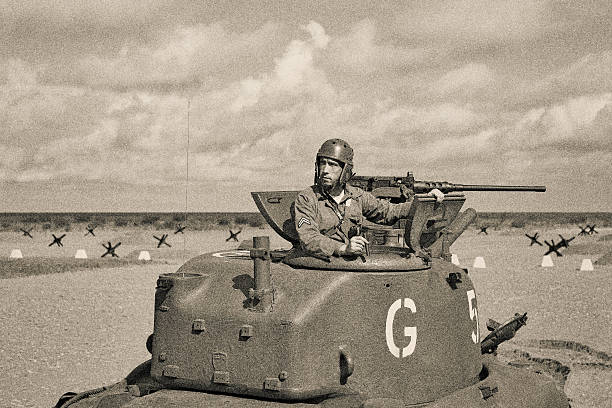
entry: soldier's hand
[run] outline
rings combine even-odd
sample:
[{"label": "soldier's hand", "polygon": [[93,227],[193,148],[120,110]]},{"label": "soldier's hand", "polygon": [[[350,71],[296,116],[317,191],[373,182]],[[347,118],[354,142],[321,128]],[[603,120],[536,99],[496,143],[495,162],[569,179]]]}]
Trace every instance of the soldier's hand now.
[{"label": "soldier's hand", "polygon": [[414,194],[414,193],[409,187],[404,184],[400,184],[400,196],[407,200],[411,200],[413,198]]},{"label": "soldier's hand", "polygon": [[426,195],[430,196],[435,197],[437,202],[439,203],[442,202],[445,196],[439,189],[433,189]]},{"label": "soldier's hand", "polygon": [[365,247],[368,243],[367,239],[361,236],[354,236],[350,239],[349,243],[344,251],[344,255],[354,255],[363,254],[365,251]]}]

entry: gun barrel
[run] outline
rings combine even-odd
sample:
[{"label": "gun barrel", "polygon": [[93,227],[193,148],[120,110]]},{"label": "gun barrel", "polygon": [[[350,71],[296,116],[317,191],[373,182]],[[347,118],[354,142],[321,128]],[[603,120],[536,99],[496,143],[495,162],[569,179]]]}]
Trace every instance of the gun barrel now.
[{"label": "gun barrel", "polygon": [[514,191],[537,192],[546,192],[546,186],[526,186],[504,185],[481,185],[459,184],[445,182],[415,181],[414,184],[414,193],[421,193],[428,192],[433,189],[436,188],[445,193],[459,191]]},{"label": "gun barrel", "polygon": [[457,191],[517,191],[540,192],[545,192],[547,187],[543,186],[525,186],[503,185],[461,185],[456,185]]}]

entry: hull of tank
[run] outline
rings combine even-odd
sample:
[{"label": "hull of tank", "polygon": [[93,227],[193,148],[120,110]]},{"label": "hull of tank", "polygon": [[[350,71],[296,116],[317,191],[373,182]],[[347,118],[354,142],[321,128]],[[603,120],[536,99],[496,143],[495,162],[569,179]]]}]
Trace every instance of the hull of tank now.
[{"label": "hull of tank", "polygon": [[[274,267],[276,298],[274,313],[252,313],[245,300],[252,262],[202,255],[183,266],[179,272],[160,277],[156,294],[154,331],[151,344],[152,360],[139,366],[122,383],[81,394],[56,406],[65,408],[182,407],[364,407],[569,407],[567,399],[547,377],[501,364],[489,355],[481,355],[474,293],[470,279],[462,270],[447,262],[435,261],[427,269],[417,268],[408,272],[384,271],[373,273],[292,269],[282,263]],[[349,352],[355,363],[355,372],[339,384],[338,345]],[[278,389],[266,388],[267,379],[280,372],[286,374]],[[253,330],[248,340],[238,336],[242,326]],[[451,284],[448,276],[463,273],[462,280]],[[224,357],[222,368],[216,358],[217,353]],[[395,341],[404,349],[391,347]],[[194,329],[200,321],[206,326]],[[221,381],[214,381],[221,370]]]},{"label": "hull of tank", "polygon": [[150,368],[150,362],[143,363],[123,381],[108,387],[103,390],[61,407],[80,408],[210,408],[216,407],[233,408],[310,408],[314,407],[337,408],[389,408],[404,407],[451,408],[462,407],[475,408],[486,407],[565,408],[570,406],[563,392],[559,391],[553,382],[542,375],[532,373],[497,362],[494,357],[484,358],[482,379],[473,385],[460,389],[435,401],[414,405],[408,405],[392,396],[385,398],[370,398],[366,395],[348,393],[329,398],[304,402],[285,402],[188,390],[168,389],[154,390],[161,385],[147,375]]}]

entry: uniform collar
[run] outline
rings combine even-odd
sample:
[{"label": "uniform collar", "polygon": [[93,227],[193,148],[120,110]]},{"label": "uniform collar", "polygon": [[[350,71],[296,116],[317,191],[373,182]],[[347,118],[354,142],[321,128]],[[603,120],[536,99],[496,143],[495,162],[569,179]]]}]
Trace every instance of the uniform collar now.
[{"label": "uniform collar", "polygon": [[[340,203],[347,201],[349,199],[358,197],[362,195],[362,190],[349,184],[345,184],[345,194]],[[333,200],[328,194],[324,194],[320,186],[314,184],[313,189],[318,201],[327,200]]]}]

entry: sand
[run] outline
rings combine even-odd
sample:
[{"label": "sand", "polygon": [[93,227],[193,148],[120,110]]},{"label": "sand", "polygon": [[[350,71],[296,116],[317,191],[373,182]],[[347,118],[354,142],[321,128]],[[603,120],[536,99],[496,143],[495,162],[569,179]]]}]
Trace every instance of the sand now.
[{"label": "sand", "polygon": [[[187,259],[195,254],[238,247],[238,242],[226,242],[227,231],[187,232],[184,236],[171,234],[168,240],[172,246],[158,249],[152,235],[162,233],[133,228],[96,231],[97,237],[85,237],[82,232],[67,233],[63,248],[47,247],[52,240],[41,234],[32,239],[8,232],[0,233],[0,255],[7,258],[13,248],[20,248],[24,256],[73,258],[77,249],[85,249],[90,257],[99,257],[104,251],[101,244],[109,240],[123,242],[116,252],[123,258],[135,257],[140,250],[149,250],[155,262],[126,264],[116,267],[74,271],[0,280],[0,371],[0,406],[19,407],[50,407],[66,391],[80,391],[110,384],[121,379],[134,367],[149,358],[145,342],[153,327],[153,303],[156,279],[159,274],[173,272]],[[489,235],[478,234],[478,230],[468,230],[451,248],[458,256],[462,266],[469,267],[469,274],[476,288],[482,337],[486,335],[486,322],[489,317],[502,322],[517,312],[528,312],[527,325],[520,330],[514,339],[500,347],[500,358],[509,362],[531,364],[539,359],[548,358],[569,369],[569,373],[551,368],[549,375],[560,377],[574,407],[612,406],[612,362],[607,359],[612,353],[612,309],[611,266],[597,264],[593,272],[579,272],[583,257],[597,258],[598,254],[568,254],[562,257],[553,256],[554,268],[540,268],[543,248],[530,245],[522,230],[510,229],[501,231],[489,230]],[[258,235],[270,235],[273,247],[288,247],[287,243],[269,229],[246,229],[238,237],[243,239]],[[570,230],[540,230],[541,236],[572,235]],[[472,264],[477,255],[486,259],[487,269],[472,269]],[[594,237],[577,237],[574,243],[588,246]]]}]

